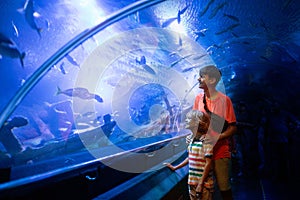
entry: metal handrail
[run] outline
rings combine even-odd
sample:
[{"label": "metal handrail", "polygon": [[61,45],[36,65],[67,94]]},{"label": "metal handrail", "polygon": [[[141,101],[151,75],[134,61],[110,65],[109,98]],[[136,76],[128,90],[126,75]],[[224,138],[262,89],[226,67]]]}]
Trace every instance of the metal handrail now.
[{"label": "metal handrail", "polygon": [[179,135],[152,143],[125,151],[106,156],[92,160],[78,164],[73,165],[54,170],[39,174],[15,180],[5,183],[0,184],[0,192],[5,190],[14,188],[39,181],[49,178],[75,170],[77,170],[87,166],[90,165],[94,164],[98,162],[102,162],[106,160],[114,158],[128,154],[132,152],[137,152],[149,147],[162,144],[168,142],[180,139],[189,135],[190,135],[190,132],[186,131],[188,132],[184,132]]},{"label": "metal handrail", "polygon": [[12,113],[28,93],[32,87],[36,85],[39,80],[50,70],[52,66],[62,59],[69,53],[88,39],[100,31],[106,28],[116,22],[126,17],[131,14],[143,9],[165,1],[166,0],[143,0],[136,2],[129,5],[112,14],[105,20],[92,28],[86,30],[82,32],[75,37],[62,47],[47,60],[28,78],[20,89],[16,93],[6,106],[1,113],[0,118],[0,127],[2,127],[5,122]]}]

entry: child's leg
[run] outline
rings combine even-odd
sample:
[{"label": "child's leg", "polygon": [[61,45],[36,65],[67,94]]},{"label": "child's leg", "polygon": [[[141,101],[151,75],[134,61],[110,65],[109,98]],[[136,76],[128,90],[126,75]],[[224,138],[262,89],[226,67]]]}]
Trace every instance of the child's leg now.
[{"label": "child's leg", "polygon": [[201,200],[212,200],[213,190],[214,189],[208,189],[204,187],[203,190],[201,197]]},{"label": "child's leg", "polygon": [[197,198],[196,191],[196,186],[192,185],[189,185],[189,194],[190,200],[199,200],[201,199]]}]

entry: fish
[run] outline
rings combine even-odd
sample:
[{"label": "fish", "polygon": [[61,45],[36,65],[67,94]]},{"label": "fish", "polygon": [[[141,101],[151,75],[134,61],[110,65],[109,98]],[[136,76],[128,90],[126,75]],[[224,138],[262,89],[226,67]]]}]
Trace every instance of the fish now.
[{"label": "fish", "polygon": [[246,45],[250,45],[251,43],[247,41],[243,41],[242,43]]},{"label": "fish", "polygon": [[35,21],[35,17],[40,15],[36,12],[35,12],[33,4],[33,0],[26,0],[25,4],[24,4],[23,8],[17,10],[21,13],[24,13],[25,17],[25,19],[28,24],[32,29],[36,30],[38,34],[40,37],[41,39],[41,33],[43,29],[37,26],[36,22]]},{"label": "fish", "polygon": [[183,73],[188,72],[194,69],[192,68],[194,67],[188,67],[190,68],[186,68],[181,71]]},{"label": "fish", "polygon": [[235,34],[237,33],[232,32],[231,33],[234,37],[239,38],[239,35]]},{"label": "fish", "polygon": [[196,35],[196,40],[195,38],[196,42],[199,38],[200,37],[204,37],[206,35],[202,32],[194,32]]},{"label": "fish", "polygon": [[146,60],[145,56],[141,56],[140,60],[139,61],[136,57],[136,62],[142,66],[145,70],[151,74],[155,75],[156,73],[150,66],[146,64]]},{"label": "fish", "polygon": [[141,65],[146,64],[146,60],[145,56],[141,56],[140,60],[139,61],[136,57],[136,62]]},{"label": "fish", "polygon": [[220,47],[222,46],[215,44],[214,44],[210,46],[205,50],[208,52],[215,48],[216,49],[222,48]]},{"label": "fish", "polygon": [[187,6],[181,10],[178,10],[177,17],[173,17],[168,19],[164,22],[162,24],[162,28],[168,27],[168,26],[176,20],[177,20],[177,23],[180,24],[181,20],[181,15],[184,14],[185,11],[187,10],[188,6]]},{"label": "fish", "polygon": [[23,79],[21,81],[21,85],[23,85],[26,81],[27,80]]},{"label": "fish", "polygon": [[99,44],[99,43],[97,39],[96,39],[94,35],[91,37],[92,41],[96,44],[97,47]]},{"label": "fish", "polygon": [[192,32],[196,35],[195,40],[196,42],[199,38],[200,37],[204,37],[206,32],[208,29],[206,28],[204,29],[203,29],[199,31],[194,31]]},{"label": "fish", "polygon": [[67,53],[66,58],[66,59],[72,64],[78,67],[80,67],[80,66],[75,58],[74,58],[68,54]]},{"label": "fish", "polygon": [[172,52],[168,55],[170,56],[171,56],[171,57],[176,55],[178,53],[176,52]]},{"label": "fish", "polygon": [[14,30],[14,35],[17,37],[19,37],[19,32],[16,26],[12,20],[11,23]]},{"label": "fish", "polygon": [[95,94],[89,92],[88,89],[80,87],[72,88],[64,90],[61,90],[60,87],[57,86],[57,90],[56,95],[64,94],[65,95],[71,97],[76,97],[87,100],[94,99],[102,104],[103,100],[99,95]]},{"label": "fish", "polygon": [[68,113],[64,110],[61,110],[57,108],[54,108],[54,111],[59,114],[66,114]]},{"label": "fish", "polygon": [[175,17],[167,19],[165,22],[163,22],[161,27],[163,28],[167,27],[176,20],[177,20],[177,17]]},{"label": "fish", "polygon": [[65,75],[66,73],[66,72],[64,68],[65,65],[64,62],[62,62],[59,67],[59,71],[63,72],[61,73]]},{"label": "fish", "polygon": [[235,16],[228,14],[224,13],[223,16],[228,18],[234,21],[239,22],[239,18],[238,18]]},{"label": "fish", "polygon": [[179,25],[181,21],[181,15],[185,13],[185,12],[189,6],[187,5],[186,7],[181,10],[179,10],[177,16],[177,21]]},{"label": "fish", "polygon": [[27,125],[29,123],[28,119],[22,116],[16,116],[12,118],[9,122],[9,124],[13,127],[19,127]]},{"label": "fish", "polygon": [[181,61],[184,59],[180,58],[179,59],[171,63],[170,68],[172,68],[173,67]]},{"label": "fish", "polygon": [[49,32],[50,28],[50,22],[47,18],[45,21],[46,28]]},{"label": "fish", "polygon": [[231,31],[236,27],[240,25],[239,23],[235,23],[237,24],[233,24],[223,30],[220,31],[215,33],[217,35],[219,35],[225,33],[229,31]]},{"label": "fish", "polygon": [[0,33],[0,44],[15,45],[14,41],[12,40],[8,37],[2,33]]},{"label": "fish", "polygon": [[204,37],[206,32],[208,29],[207,28],[203,28],[205,29],[201,29],[200,31],[193,31],[193,33],[199,36],[200,36]]},{"label": "fish", "polygon": [[281,56],[285,58],[284,60],[285,60],[288,61],[286,60],[292,61],[289,63],[298,63],[299,61],[298,55],[297,57],[294,53],[293,53],[287,49],[287,47],[279,42],[274,42],[276,41],[270,43],[273,45],[275,45],[276,49],[280,52]]},{"label": "fish", "polygon": [[68,127],[64,128],[65,127],[61,127],[57,130],[64,132],[68,130]]},{"label": "fish", "polygon": [[182,46],[183,45],[182,38],[179,36],[178,42],[179,46]]},{"label": "fish", "polygon": [[147,72],[151,74],[156,75],[156,73],[149,65],[145,64],[142,65],[142,66]]},{"label": "fish", "polygon": [[198,60],[202,58],[207,55],[209,54],[206,53],[198,56],[196,56],[192,59],[194,60]]},{"label": "fish", "polygon": [[140,13],[138,10],[134,15],[135,21],[138,23],[140,23]]},{"label": "fish", "polygon": [[170,68],[174,67],[174,66],[183,60],[193,55],[194,54],[191,54],[187,55],[183,57],[182,57],[175,61],[171,63]]},{"label": "fish", "polygon": [[218,6],[214,8],[214,9],[208,18],[209,19],[213,19],[211,18],[215,17],[219,10],[223,8],[224,6],[228,4],[227,2],[223,2],[223,3],[218,4]]},{"label": "fish", "polygon": [[284,3],[283,7],[282,5],[282,11],[283,11],[287,8],[289,7],[293,0],[286,0]]},{"label": "fish", "polygon": [[188,4],[186,7],[181,10],[179,10],[179,12],[180,14],[184,14],[189,6]]},{"label": "fish", "polygon": [[87,111],[89,112],[84,112],[86,113],[82,114],[82,117],[92,117],[97,114],[96,113],[95,111]]},{"label": "fish", "polygon": [[267,62],[271,62],[272,61],[268,58],[264,56],[260,56],[261,59],[267,61]]},{"label": "fish", "polygon": [[262,18],[260,19],[261,23],[260,21],[260,26],[264,28],[266,32],[269,32],[270,28],[271,27],[268,27],[264,20]]},{"label": "fish", "polygon": [[200,13],[200,17],[204,15],[206,13],[210,6],[214,1],[215,0],[210,0],[204,8]]},{"label": "fish", "polygon": [[[200,68],[202,66],[198,65],[193,65],[193,66],[183,69],[182,72],[183,73],[190,71],[196,68]],[[206,55],[206,54],[205,53],[205,55]]]},{"label": "fish", "polygon": [[103,101],[103,100],[99,95],[95,94],[94,95],[94,99],[99,102],[102,103]]},{"label": "fish", "polygon": [[25,52],[21,52],[16,45],[11,45],[7,43],[0,43],[0,55],[3,56],[13,58],[19,58],[22,68],[24,68],[24,59],[26,54]]}]

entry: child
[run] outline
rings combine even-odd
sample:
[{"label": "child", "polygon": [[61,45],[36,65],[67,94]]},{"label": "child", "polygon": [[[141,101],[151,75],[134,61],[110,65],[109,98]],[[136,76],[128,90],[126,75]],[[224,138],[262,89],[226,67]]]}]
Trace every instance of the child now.
[{"label": "child", "polygon": [[209,132],[210,118],[208,115],[203,112],[197,110],[193,110],[187,113],[185,123],[186,121],[186,128],[191,130],[193,135],[192,136],[190,144],[188,146],[188,157],[182,162],[176,166],[174,166],[169,163],[165,163],[165,165],[174,171],[188,164],[189,164],[189,172],[188,179],[189,191],[189,195],[191,200],[211,200],[212,198],[213,187],[212,168],[212,158],[213,146],[207,135],[208,130]]}]

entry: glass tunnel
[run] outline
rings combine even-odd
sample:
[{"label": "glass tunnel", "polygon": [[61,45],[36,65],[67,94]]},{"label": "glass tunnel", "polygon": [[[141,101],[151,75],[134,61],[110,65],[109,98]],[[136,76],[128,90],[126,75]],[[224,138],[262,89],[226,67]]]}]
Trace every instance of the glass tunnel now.
[{"label": "glass tunnel", "polygon": [[[10,1],[2,0],[0,4],[1,13],[0,24],[0,128],[0,199],[42,199],[48,197],[61,199],[72,197],[82,199],[148,199],[150,194],[154,199],[171,199],[169,195],[180,184],[186,185],[187,168],[181,169],[176,175],[167,170],[163,163],[176,162],[186,156],[187,151],[186,137],[192,133],[185,128],[185,116],[192,108],[197,94],[203,92],[199,87],[199,69],[213,64],[221,71],[222,77],[216,88],[231,98],[235,111],[238,129],[237,140],[237,151],[232,157],[232,170],[238,174],[259,177],[263,174],[276,179],[279,168],[292,184],[300,179],[298,155],[300,138],[299,120],[300,48],[300,3],[295,0],[245,0],[143,0],[139,1],[127,0],[120,1],[98,0],[51,0],[47,1],[21,0]],[[62,188],[66,194],[61,194],[57,187]],[[141,183],[148,186],[138,188]],[[281,162],[278,157],[286,159]]]}]

